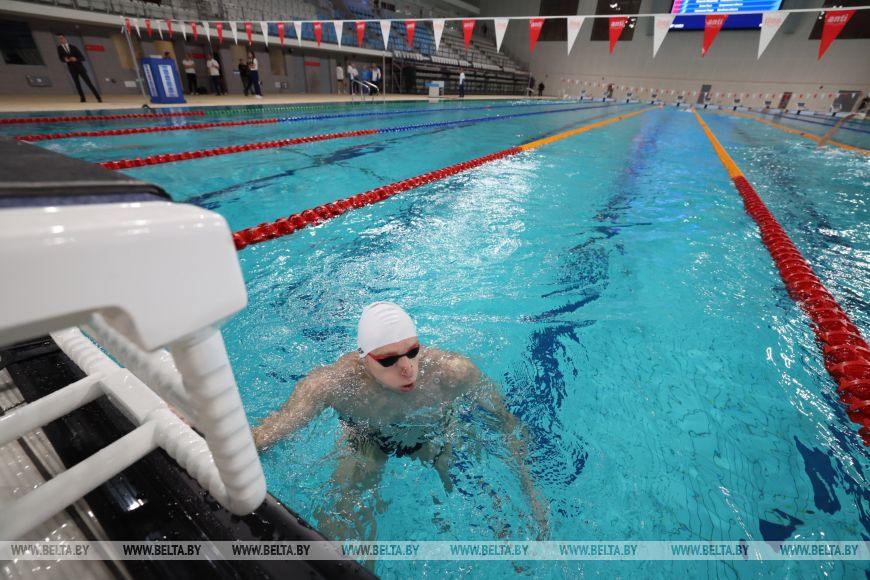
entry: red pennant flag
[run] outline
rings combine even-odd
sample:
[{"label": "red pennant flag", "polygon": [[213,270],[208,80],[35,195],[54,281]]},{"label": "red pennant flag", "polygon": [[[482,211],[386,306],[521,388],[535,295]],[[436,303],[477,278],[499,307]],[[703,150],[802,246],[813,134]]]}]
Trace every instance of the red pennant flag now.
[{"label": "red pennant flag", "polygon": [[703,59],[727,19],[728,15],[706,15],[702,50],[701,53]]},{"label": "red pennant flag", "polygon": [[131,22],[129,18],[125,18],[125,24],[128,37],[131,37]]},{"label": "red pennant flag", "polygon": [[252,26],[250,22],[245,22],[245,28],[248,41],[249,44],[252,44]]},{"label": "red pennant flag", "polygon": [[197,39],[197,29],[196,22],[191,22],[191,23],[192,32],[193,36],[195,42]]},{"label": "red pennant flag", "polygon": [[462,21],[462,25],[464,37],[464,45],[466,49],[468,49],[473,32],[476,21],[475,19],[466,19]]},{"label": "red pennant flag", "polygon": [[530,18],[529,21],[529,30],[530,52],[534,53],[534,48],[538,39],[544,22],[544,18]]},{"label": "red pennant flag", "polygon": [[406,21],[407,44],[409,49],[413,49],[413,42],[416,25],[416,21]]},{"label": "red pennant flag", "polygon": [[358,43],[358,47],[362,47],[364,37],[365,33],[366,21],[355,21],[357,36]]},{"label": "red pennant flag", "polygon": [[826,11],[825,13],[822,33],[817,60],[820,60],[829,47],[838,36],[854,14],[856,10],[837,10],[833,11]]},{"label": "red pennant flag", "polygon": [[167,20],[169,19],[165,20],[167,27],[168,33],[170,37],[170,39],[173,33],[172,29],[171,20]]},{"label": "red pennant flag", "polygon": [[628,21],[628,17],[621,16],[623,17],[609,17],[609,51],[612,55],[616,45]]},{"label": "red pennant flag", "polygon": [[219,44],[222,44],[223,34],[222,22],[217,22],[216,26],[218,41]]},{"label": "red pennant flag", "polygon": [[313,24],[315,37],[318,47],[321,43],[322,33],[322,22],[314,22]]},{"label": "red pennant flag", "polygon": [[285,41],[285,26],[284,22],[279,22],[277,26],[279,39],[281,45],[283,48]]},{"label": "red pennant flag", "polygon": [[146,28],[149,39],[152,39],[153,35],[150,18],[145,20]]}]

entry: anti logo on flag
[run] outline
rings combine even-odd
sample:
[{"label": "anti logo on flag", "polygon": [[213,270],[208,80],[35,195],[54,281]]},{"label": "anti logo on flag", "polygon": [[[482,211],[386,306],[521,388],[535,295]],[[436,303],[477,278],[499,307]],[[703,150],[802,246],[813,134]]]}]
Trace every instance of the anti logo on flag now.
[{"label": "anti logo on flag", "polygon": [[529,40],[530,52],[534,52],[535,45],[538,39],[544,22],[544,18],[530,18],[529,21]]},{"label": "anti logo on flag", "polygon": [[317,45],[320,46],[322,37],[322,22],[313,22],[313,26],[315,38]]},{"label": "anti logo on flag", "polygon": [[416,21],[410,20],[405,22],[406,28],[407,44],[409,49],[413,49],[413,44],[414,36],[416,25]]},{"label": "anti logo on flag", "polygon": [[216,24],[217,36],[219,45],[220,44],[222,44],[223,36],[223,26],[221,22],[217,22]]},{"label": "anti logo on flag", "polygon": [[846,25],[855,13],[855,10],[832,10],[825,13],[822,33],[817,60],[821,59],[824,54]]},{"label": "anti logo on flag", "polygon": [[153,37],[153,33],[150,19],[146,19],[145,21],[146,29],[148,36],[149,40]]},{"label": "anti logo on flag", "polygon": [[462,26],[464,38],[464,43],[465,49],[468,49],[471,39],[476,21],[475,19],[466,19],[462,21]]},{"label": "anti logo on flag", "polygon": [[788,14],[787,12],[773,11],[762,13],[762,18],[758,51],[757,55],[757,59],[759,59],[776,33],[784,22]]},{"label": "anti logo on flag", "polygon": [[285,43],[285,23],[280,21],[277,25],[279,40],[281,46],[283,47]]},{"label": "anti logo on flag", "polygon": [[609,17],[609,51],[612,55],[616,45],[628,21],[628,17],[620,16],[622,17]]},{"label": "anti logo on flag", "polygon": [[584,21],[584,17],[580,16],[569,16],[566,23],[567,27],[567,52],[569,55],[571,51]]},{"label": "anti logo on flag", "polygon": [[702,58],[705,56],[728,17],[727,13],[726,15],[705,15],[705,24],[703,42],[701,54]]},{"label": "anti logo on flag", "polygon": [[[356,21],[355,26],[356,24],[356,31],[357,35],[358,47],[362,47],[365,33],[366,25],[366,21]],[[437,40],[436,42],[436,51],[437,49]]]},{"label": "anti logo on flag", "polygon": [[191,28],[193,36],[194,41],[198,41],[198,33],[197,26],[196,22],[191,22]]},{"label": "anti logo on flag", "polygon": [[249,44],[252,44],[252,26],[251,22],[245,22],[245,27],[247,38]]}]

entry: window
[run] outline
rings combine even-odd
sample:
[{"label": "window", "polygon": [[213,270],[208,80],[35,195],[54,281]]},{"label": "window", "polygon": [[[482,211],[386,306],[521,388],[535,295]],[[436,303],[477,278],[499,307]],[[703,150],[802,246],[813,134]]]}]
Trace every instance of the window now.
[{"label": "window", "polygon": [[[640,0],[598,0],[596,14],[608,15],[631,14],[639,14]],[[609,41],[609,19],[605,18],[596,18],[594,20],[591,37],[591,41]],[[633,34],[637,19],[630,17],[619,39],[619,43],[633,40]]]},{"label": "window", "polygon": [[5,20],[0,20],[0,51],[6,64],[44,66],[44,62],[35,43],[28,24],[24,22]]},{"label": "window", "polygon": [[[579,0],[541,0],[540,11],[540,16],[577,14],[579,4]],[[538,41],[567,41],[567,28],[564,19],[545,19]]]}]

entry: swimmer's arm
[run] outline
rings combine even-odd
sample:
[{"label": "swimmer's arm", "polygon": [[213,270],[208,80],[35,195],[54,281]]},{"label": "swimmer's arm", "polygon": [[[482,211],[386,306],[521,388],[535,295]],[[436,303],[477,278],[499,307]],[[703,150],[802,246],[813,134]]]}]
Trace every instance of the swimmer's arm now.
[{"label": "swimmer's arm", "polygon": [[326,408],[328,382],[325,378],[325,373],[321,371],[311,374],[296,385],[292,394],[279,411],[273,413],[266,417],[261,424],[253,429],[253,436],[257,448],[262,449],[302,428]]}]

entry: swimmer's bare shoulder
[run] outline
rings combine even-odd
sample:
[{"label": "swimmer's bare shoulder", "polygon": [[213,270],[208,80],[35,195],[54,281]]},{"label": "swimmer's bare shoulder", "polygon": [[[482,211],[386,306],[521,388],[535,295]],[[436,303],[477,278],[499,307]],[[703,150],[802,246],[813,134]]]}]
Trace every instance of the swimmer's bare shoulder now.
[{"label": "swimmer's bare shoulder", "polygon": [[440,373],[445,384],[457,387],[466,387],[479,381],[481,377],[481,373],[479,369],[469,358],[454,352],[441,350],[433,348],[427,348],[425,352],[428,357],[435,365],[438,373]]}]

